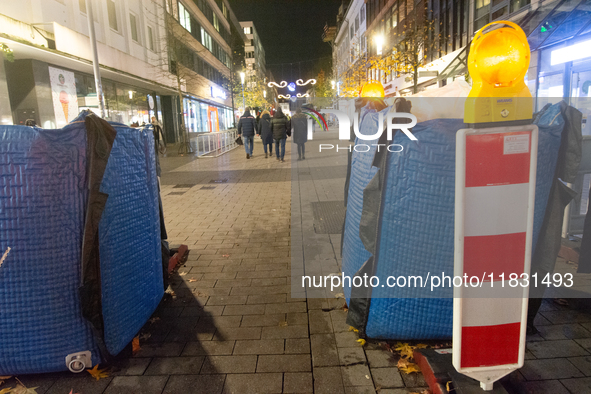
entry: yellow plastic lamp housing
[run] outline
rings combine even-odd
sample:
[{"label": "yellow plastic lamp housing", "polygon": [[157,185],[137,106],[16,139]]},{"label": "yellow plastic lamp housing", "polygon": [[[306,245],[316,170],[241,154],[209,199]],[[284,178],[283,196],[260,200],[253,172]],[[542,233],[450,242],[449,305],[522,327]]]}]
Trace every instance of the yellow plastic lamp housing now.
[{"label": "yellow plastic lamp housing", "polygon": [[[468,67],[473,85],[465,105],[465,111],[464,122],[469,123],[478,123],[501,122],[518,120],[531,119],[533,114],[533,102],[531,94],[524,81],[530,62],[530,48],[523,30],[517,25],[508,21],[496,21],[485,26],[477,32],[472,42],[468,59]],[[489,26],[500,24],[508,26],[485,32]]]},{"label": "yellow plastic lamp housing", "polygon": [[385,98],[385,92],[383,87],[381,83],[377,81],[370,81],[363,85],[359,95],[360,97],[369,98],[373,97],[374,98]]}]

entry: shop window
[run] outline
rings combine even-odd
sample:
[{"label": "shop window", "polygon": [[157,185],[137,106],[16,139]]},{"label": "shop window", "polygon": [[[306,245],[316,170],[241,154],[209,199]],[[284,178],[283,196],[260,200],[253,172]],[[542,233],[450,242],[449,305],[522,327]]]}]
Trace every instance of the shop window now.
[{"label": "shop window", "polygon": [[571,37],[578,33],[591,19],[591,1],[587,0],[582,3],[577,8],[562,24],[560,24],[551,36],[544,42],[544,47],[553,43],[558,42]]},{"label": "shop window", "polygon": [[130,13],[129,15],[130,19],[130,24],[131,34],[132,40],[138,43],[139,43],[139,38],[138,31],[137,20],[135,15]]},{"label": "shop window", "polygon": [[116,31],[119,31],[118,27],[117,12],[116,5],[114,0],[107,0],[107,7],[109,24],[110,28]]}]

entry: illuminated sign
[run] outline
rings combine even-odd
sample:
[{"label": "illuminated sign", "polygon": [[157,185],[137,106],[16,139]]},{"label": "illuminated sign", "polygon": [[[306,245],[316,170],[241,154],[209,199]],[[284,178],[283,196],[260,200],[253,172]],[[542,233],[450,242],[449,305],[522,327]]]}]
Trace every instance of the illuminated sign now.
[{"label": "illuminated sign", "polygon": [[215,86],[211,86],[211,96],[214,98],[225,99],[223,100],[227,99],[227,93],[223,90]]}]

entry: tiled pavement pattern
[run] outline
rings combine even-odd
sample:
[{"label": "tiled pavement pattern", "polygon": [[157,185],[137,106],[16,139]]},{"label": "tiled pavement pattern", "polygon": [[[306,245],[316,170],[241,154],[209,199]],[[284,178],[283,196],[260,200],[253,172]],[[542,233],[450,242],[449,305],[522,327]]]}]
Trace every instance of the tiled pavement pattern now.
[{"label": "tiled pavement pattern", "polygon": [[[96,393],[183,393],[365,393],[398,394],[423,391],[426,385],[421,375],[400,375],[390,354],[372,342],[360,348],[356,334],[348,330],[342,299],[332,294],[322,294],[323,298],[304,298],[298,287],[290,284],[291,274],[339,272],[340,236],[336,234],[315,234],[312,202],[342,201],[346,159],[346,152],[318,154],[318,143],[336,139],[336,133],[317,134],[307,145],[307,161],[297,162],[288,144],[286,163],[279,163],[273,158],[265,159],[260,142],[256,142],[254,159],[246,160],[243,149],[239,148],[218,158],[168,157],[162,159],[162,191],[166,222],[170,242],[188,244],[190,251],[188,261],[171,280],[175,296],[167,295],[150,322],[146,325],[140,351],[135,357],[123,357],[118,371],[97,382],[86,373],[75,375],[68,373],[19,376],[28,387],[36,387],[39,394]],[[550,302],[544,302],[537,322],[540,334],[529,338],[526,365],[508,378],[516,393],[591,393],[591,314]]]}]

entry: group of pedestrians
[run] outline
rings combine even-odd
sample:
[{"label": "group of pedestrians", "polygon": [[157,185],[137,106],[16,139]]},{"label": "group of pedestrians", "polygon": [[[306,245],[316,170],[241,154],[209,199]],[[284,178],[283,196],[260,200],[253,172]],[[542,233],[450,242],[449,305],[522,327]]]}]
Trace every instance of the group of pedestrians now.
[{"label": "group of pedestrians", "polygon": [[284,162],[285,148],[287,137],[291,136],[293,130],[293,140],[298,146],[298,160],[305,160],[305,143],[307,140],[307,119],[299,107],[296,111],[296,114],[290,119],[284,114],[281,108],[277,109],[272,117],[267,110],[263,111],[258,121],[250,112],[250,108],[248,106],[244,113],[240,118],[237,128],[238,134],[242,138],[244,145],[247,159],[253,158],[253,146],[255,134],[262,139],[265,156],[267,158],[273,155],[272,143],[275,143],[275,154],[278,161]]}]

